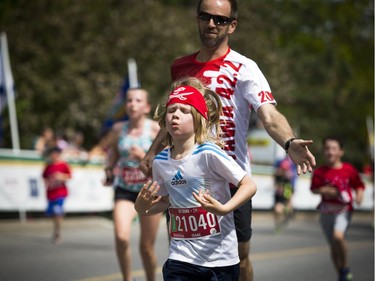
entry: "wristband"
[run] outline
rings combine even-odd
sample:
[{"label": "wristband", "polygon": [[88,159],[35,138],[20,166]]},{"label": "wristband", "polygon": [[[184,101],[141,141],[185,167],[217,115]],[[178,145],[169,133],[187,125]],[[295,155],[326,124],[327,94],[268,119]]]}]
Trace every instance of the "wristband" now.
[{"label": "wristband", "polygon": [[284,145],[284,149],[287,154],[290,146],[290,144],[297,138],[292,138],[288,140],[287,140],[285,144]]},{"label": "wristband", "polygon": [[113,168],[109,167],[107,167],[103,170],[105,171],[105,175],[106,179],[105,178],[105,183],[108,185],[112,184],[114,180]]}]

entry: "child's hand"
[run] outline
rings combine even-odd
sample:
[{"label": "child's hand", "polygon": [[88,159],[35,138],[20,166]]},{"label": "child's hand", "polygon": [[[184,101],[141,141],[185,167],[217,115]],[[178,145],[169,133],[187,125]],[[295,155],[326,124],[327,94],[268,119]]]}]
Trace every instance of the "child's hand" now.
[{"label": "child's hand", "polygon": [[357,190],[356,192],[355,201],[358,206],[360,206],[363,200],[364,190],[360,189],[362,190]]},{"label": "child's hand", "polygon": [[320,192],[323,197],[327,199],[332,199],[337,198],[340,194],[338,188],[333,186],[328,186],[328,185],[320,188]]},{"label": "child's hand", "polygon": [[106,186],[111,186],[113,184],[114,178],[113,169],[108,167],[106,168],[105,169],[105,178],[103,182],[103,185]]},{"label": "child's hand", "polygon": [[136,145],[133,145],[129,150],[129,158],[134,159],[138,161],[140,161],[144,158],[145,154],[145,151],[140,147]]},{"label": "child's hand", "polygon": [[161,200],[161,196],[157,196],[157,193],[160,187],[155,180],[153,183],[150,179],[143,187],[139,193],[135,203],[135,208],[139,214],[147,214],[149,209],[156,204]]},{"label": "child's hand", "polygon": [[218,201],[208,194],[208,190],[199,189],[199,194],[194,193],[193,191],[193,196],[196,200],[198,202],[202,205],[203,209],[207,210],[207,211],[216,215],[222,216],[227,214],[228,213],[225,209],[224,205],[223,205]]},{"label": "child's hand", "polygon": [[53,179],[57,181],[62,182],[66,181],[68,179],[68,175],[64,173],[58,172],[53,175]]}]

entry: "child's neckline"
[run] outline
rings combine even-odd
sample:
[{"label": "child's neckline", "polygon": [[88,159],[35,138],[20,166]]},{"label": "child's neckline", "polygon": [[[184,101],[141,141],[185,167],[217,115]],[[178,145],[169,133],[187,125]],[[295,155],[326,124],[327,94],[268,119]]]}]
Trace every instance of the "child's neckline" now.
[{"label": "child's neckline", "polygon": [[170,147],[169,152],[170,159],[177,161],[180,161],[189,158],[192,154],[196,148],[197,146],[197,144],[193,144],[195,145],[188,151],[186,151],[181,154],[173,155],[173,150],[174,146]]}]

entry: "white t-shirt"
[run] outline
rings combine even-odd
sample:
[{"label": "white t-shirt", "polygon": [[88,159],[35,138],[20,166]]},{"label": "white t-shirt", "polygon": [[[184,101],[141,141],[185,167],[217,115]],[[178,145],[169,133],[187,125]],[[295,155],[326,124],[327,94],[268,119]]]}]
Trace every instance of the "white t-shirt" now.
[{"label": "white t-shirt", "polygon": [[201,210],[200,204],[196,201],[192,194],[193,190],[198,194],[201,188],[208,190],[210,195],[223,204],[230,200],[231,196],[229,187],[229,183],[236,185],[242,180],[246,173],[237,163],[215,144],[208,142],[200,145],[196,145],[190,154],[179,160],[172,159],[170,155],[170,148],[165,149],[154,158],[153,165],[153,179],[157,181],[160,186],[159,195],[164,196],[169,195],[171,220],[170,230],[172,239],[170,244],[169,257],[171,259],[208,267],[227,266],[239,263],[237,240],[232,212],[224,216],[216,216]]},{"label": "white t-shirt", "polygon": [[237,163],[251,175],[250,162],[247,147],[247,132],[249,127],[250,115],[252,109],[257,111],[260,106],[264,104],[276,104],[268,83],[262,72],[254,61],[229,48],[227,52],[223,57],[207,62],[200,62],[196,60],[197,53],[180,58],[174,61],[171,68],[172,79],[175,80],[185,77],[192,76],[201,79],[210,89],[214,91],[220,96],[223,106],[223,112],[221,120],[221,126],[225,143],[224,150],[237,161]]}]

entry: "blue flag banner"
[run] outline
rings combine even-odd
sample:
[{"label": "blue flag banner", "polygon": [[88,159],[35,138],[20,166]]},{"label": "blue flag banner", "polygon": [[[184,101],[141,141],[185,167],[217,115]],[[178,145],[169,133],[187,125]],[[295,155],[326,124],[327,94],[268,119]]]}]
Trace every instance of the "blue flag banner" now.
[{"label": "blue flag banner", "polygon": [[[5,80],[4,69],[3,62],[3,58],[2,53],[0,48],[0,147],[3,147],[4,145],[4,138],[3,119],[2,114],[5,107],[6,107],[7,101],[6,93]],[[1,49],[1,44],[0,47]]]},{"label": "blue flag banner", "polygon": [[[11,130],[12,146],[15,152],[18,152],[20,148],[19,142],[18,127],[15,103],[15,99],[14,82],[11,69],[9,55],[8,50],[7,37],[3,31],[0,35],[0,116],[7,105],[8,107]],[[3,142],[4,136],[1,129],[0,142]]]},{"label": "blue flag banner", "polygon": [[120,89],[120,90],[114,99],[113,99],[111,107],[104,122],[104,126],[103,131],[110,129],[114,123],[120,121],[127,120],[126,112],[125,107],[126,93],[129,88],[129,81],[128,77],[125,77],[124,81]]},{"label": "blue flag banner", "polygon": [[0,48],[0,116],[7,104],[7,98],[6,91],[5,78],[4,61],[2,47],[2,43],[0,46],[1,50]]},{"label": "blue flag banner", "polygon": [[127,120],[126,109],[125,111],[126,94],[129,88],[140,88],[140,83],[138,79],[137,70],[137,66],[135,61],[132,57],[128,61],[128,75],[125,76],[124,81],[117,95],[114,99],[112,103],[111,107],[104,122],[102,131],[106,131],[112,127],[115,122]]}]

